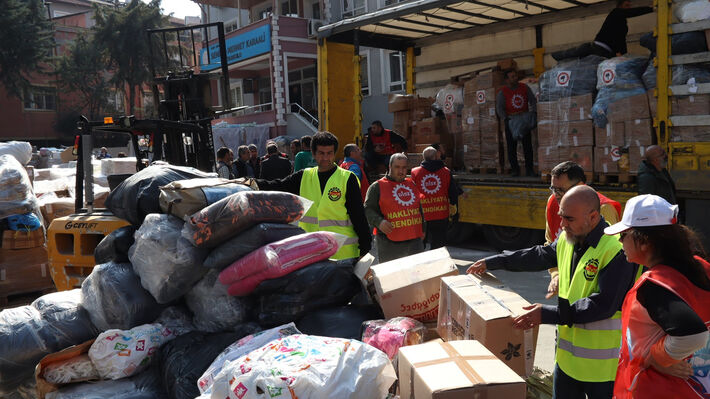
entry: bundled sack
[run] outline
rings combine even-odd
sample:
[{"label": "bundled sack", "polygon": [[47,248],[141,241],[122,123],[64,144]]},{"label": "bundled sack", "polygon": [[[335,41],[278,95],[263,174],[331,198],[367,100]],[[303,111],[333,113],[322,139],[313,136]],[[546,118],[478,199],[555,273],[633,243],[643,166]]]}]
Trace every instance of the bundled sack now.
[{"label": "bundled sack", "polygon": [[113,231],[101,240],[101,241],[94,250],[95,264],[101,264],[111,262],[122,263],[129,262],[128,253],[130,248],[134,243],[134,236],[136,229],[134,226],[125,226]]},{"label": "bundled sack", "polygon": [[213,333],[193,332],[177,338],[161,347],[156,361],[160,367],[162,383],[171,399],[192,399],[200,395],[197,384],[197,380],[223,350],[242,337],[237,333],[232,332],[224,333]]},{"label": "bundled sack", "polygon": [[151,294],[142,287],[139,278],[135,273],[130,263],[116,263],[110,262],[95,266],[90,274],[84,281],[81,288],[82,298],[82,305],[88,312],[94,325],[102,331],[113,329],[127,330],[136,326],[153,322],[159,316],[163,309]]},{"label": "bundled sack", "polygon": [[607,115],[609,104],[625,98],[641,94],[645,94],[646,90],[642,80],[642,76],[646,68],[648,61],[648,57],[633,57],[623,56],[609,59],[602,62],[599,65],[597,74],[598,82],[597,87],[599,90],[592,108],[592,118],[596,126],[601,128],[605,128],[608,122]]},{"label": "bundled sack", "polygon": [[[671,66],[671,85],[681,85],[688,84],[691,79],[697,84],[702,83],[710,83],[710,64],[691,64],[689,65],[677,65]],[[648,90],[656,88],[657,82],[657,70],[651,62],[642,76],[645,88]]]},{"label": "bundled sack", "polygon": [[224,242],[257,224],[266,222],[279,223],[289,223],[299,220],[305,213],[313,202],[293,194],[283,192],[263,191],[247,191],[233,194],[211,205],[192,215],[187,221],[183,230],[183,236],[198,248],[215,248]]},{"label": "bundled sack", "polygon": [[25,169],[12,154],[0,155],[0,219],[13,215],[30,213],[36,211],[39,215],[38,201],[33,191],[32,184]]},{"label": "bundled sack", "polygon": [[292,224],[274,223],[261,223],[230,239],[213,250],[204,261],[203,265],[208,268],[212,268],[221,270],[248,254],[265,245],[297,235],[306,233],[303,229]]},{"label": "bundled sack", "polygon": [[193,168],[168,165],[160,165],[150,166],[130,176],[111,192],[105,202],[105,206],[116,216],[126,220],[135,226],[140,226],[147,215],[151,213],[161,213],[159,201],[160,187],[179,180],[214,177],[214,174],[203,172]]},{"label": "bundled sack", "polygon": [[174,301],[189,291],[196,282],[200,280],[206,271],[201,265],[208,253],[204,250],[197,249],[180,235],[185,222],[171,215],[159,214],[149,214],[135,234],[135,241],[129,251],[128,256],[134,270],[139,276],[143,287],[151,293],[158,303],[164,304]]},{"label": "bundled sack", "polygon": [[686,23],[699,21],[707,19],[710,19],[710,3],[705,0],[686,0],[674,4],[673,9],[675,17],[680,21]]},{"label": "bundled sack", "polygon": [[146,369],[152,360],[160,346],[176,337],[174,332],[158,323],[139,326],[126,331],[114,329],[105,331],[99,335],[89,349],[88,355],[102,379],[110,379],[114,380],[132,376]]},{"label": "bundled sack", "polygon": [[350,260],[336,262],[328,261],[316,263],[277,279],[267,280],[261,283],[253,293],[259,296],[258,321],[261,325],[271,326],[297,320],[315,310],[327,307],[346,305],[361,289],[360,282],[354,274],[352,265]]},{"label": "bundled sack", "polygon": [[229,382],[224,378],[216,379],[220,376],[225,377],[222,372],[223,368],[232,362],[274,340],[282,338],[291,335],[300,333],[293,323],[289,323],[274,328],[249,335],[232,344],[222,351],[214,360],[197,381],[197,385],[201,394],[208,395],[214,391],[216,392],[215,397],[224,398],[229,396]]},{"label": "bundled sack", "polygon": [[219,279],[222,284],[229,286],[228,293],[235,296],[247,296],[264,280],[278,278],[318,261],[326,259],[335,254],[343,243],[346,237],[337,233],[325,232],[313,232],[295,236],[266,245],[251,253],[223,270],[219,275]]},{"label": "bundled sack", "polygon": [[218,281],[219,271],[211,270],[186,294],[185,301],[193,314],[193,323],[199,331],[210,332],[232,331],[243,323],[248,317],[249,309],[253,307],[253,301],[249,298],[242,298],[231,296],[227,293],[227,287]]},{"label": "bundled sack", "polygon": [[46,394],[45,399],[166,399],[167,397],[160,384],[157,373],[153,367],[148,370],[140,374],[130,378],[115,380],[106,380],[76,384],[69,385],[53,392]]},{"label": "bundled sack", "polygon": [[384,318],[381,308],[377,305],[347,305],[349,306],[333,307],[316,310],[308,313],[296,323],[298,329],[305,334],[332,337],[351,339],[361,339],[361,332],[362,324],[369,320]]},{"label": "bundled sack", "polygon": [[160,187],[159,201],[162,212],[173,215],[181,219],[183,219],[224,198],[237,192],[244,191],[250,191],[259,187],[250,179],[229,180],[221,178],[205,178],[203,179],[195,179],[174,181],[164,186]]},{"label": "bundled sack", "polygon": [[45,295],[37,299],[30,305],[0,311],[0,397],[8,394],[33,376],[36,363],[45,356],[70,346],[79,344],[95,337],[98,333],[85,310],[80,307],[81,295],[79,290],[72,290]]},{"label": "bundled sack", "polygon": [[[384,398],[396,378],[395,371],[391,363],[384,353],[371,346],[355,340],[305,335],[292,335],[272,342],[230,363],[217,378],[226,378],[229,382],[229,390],[239,398],[247,399],[263,397],[261,392],[268,394],[270,398],[294,398],[327,399]],[[284,353],[298,353],[300,356],[284,356]],[[213,392],[213,397],[225,397],[219,392]]]},{"label": "bundled sack", "polygon": [[544,72],[540,78],[540,95],[539,101],[556,101],[563,98],[582,95],[594,92],[597,81],[597,67],[605,58],[593,55],[584,58],[571,60],[558,63],[556,66]]},{"label": "bundled sack", "polygon": [[[675,55],[686,54],[690,54],[700,52],[705,52],[708,50],[705,33],[701,31],[695,31],[691,32],[686,32],[672,35],[670,38],[671,42],[671,53]],[[656,51],[657,38],[653,36],[653,33],[647,33],[640,38],[640,45],[648,49],[653,56]]]},{"label": "bundled sack", "polygon": [[417,345],[424,342],[425,326],[419,321],[406,317],[396,317],[389,320],[373,320],[363,323],[361,341],[370,345],[384,352],[390,360],[395,360],[399,349],[404,346]]},{"label": "bundled sack", "polygon": [[5,155],[11,155],[16,158],[18,162],[22,165],[27,165],[32,157],[32,147],[29,142],[19,141],[9,141],[0,143],[0,156]]}]

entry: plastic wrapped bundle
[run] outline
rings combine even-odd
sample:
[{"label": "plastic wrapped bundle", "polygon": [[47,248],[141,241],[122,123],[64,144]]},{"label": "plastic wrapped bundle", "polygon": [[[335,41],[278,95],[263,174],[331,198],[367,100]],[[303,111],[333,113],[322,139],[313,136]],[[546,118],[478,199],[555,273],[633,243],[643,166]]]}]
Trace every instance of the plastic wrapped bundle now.
[{"label": "plastic wrapped bundle", "polygon": [[306,233],[303,229],[292,224],[272,223],[261,223],[232,238],[219,246],[212,251],[204,262],[204,266],[208,268],[213,268],[221,270],[248,254],[265,245],[300,234]]},{"label": "plastic wrapped bundle", "polygon": [[7,394],[33,376],[36,364],[42,357],[70,346],[79,344],[95,337],[98,332],[92,323],[87,313],[79,305],[81,298],[79,290],[73,290],[46,295],[36,300],[32,305],[3,310],[0,314],[0,396]]},{"label": "plastic wrapped bundle", "polygon": [[260,223],[268,222],[277,223],[289,223],[299,220],[313,202],[290,193],[266,191],[248,191],[233,194],[207,207],[191,216],[185,224],[182,235],[198,248],[215,248],[229,239]]},{"label": "plastic wrapped bundle", "polygon": [[[692,64],[690,65],[676,65],[671,67],[672,76],[670,85],[682,85],[687,84],[692,78],[695,83],[710,83],[710,64]],[[651,62],[643,75],[644,86],[649,90],[656,87],[657,77],[656,69]]]},{"label": "plastic wrapped bundle", "polygon": [[705,0],[686,0],[674,4],[673,8],[674,14],[678,20],[685,23],[694,22],[710,18],[710,3]]},{"label": "plastic wrapped bundle", "polygon": [[220,353],[227,347],[243,337],[234,332],[222,333],[212,333],[194,332],[177,338],[161,347],[157,361],[161,371],[162,383],[171,399],[192,399],[200,395],[197,383],[198,379]]},{"label": "plastic wrapped bundle", "polygon": [[[215,391],[216,397],[228,397],[229,382],[224,379],[218,381],[216,379],[218,375],[222,374],[223,368],[232,362],[274,340],[291,335],[300,333],[293,323],[290,323],[243,337],[238,341],[232,344],[222,351],[214,360],[197,381],[198,388],[202,394],[209,394]],[[216,380],[218,385],[214,386]],[[224,394],[220,396],[219,392]]]},{"label": "plastic wrapped bundle", "polygon": [[180,336],[196,330],[189,310],[183,306],[171,306],[162,311],[162,312],[155,322],[163,326],[172,334],[176,336]]},{"label": "plastic wrapped bundle", "polygon": [[[691,32],[687,32],[671,35],[671,53],[675,55],[686,54],[690,54],[700,52],[704,52],[708,50],[705,33],[701,31],[695,31]],[[647,33],[640,38],[640,44],[649,50],[654,55],[656,51],[656,39],[653,35],[653,33]]]},{"label": "plastic wrapped bundle", "polygon": [[259,285],[254,293],[259,296],[258,320],[261,325],[271,326],[298,320],[314,310],[335,306],[341,306],[347,304],[361,289],[360,282],[354,274],[352,264],[348,261],[324,261],[303,268],[278,279],[266,280]]},{"label": "plastic wrapped bundle", "polygon": [[279,278],[315,262],[328,258],[337,252],[346,237],[335,233],[327,232],[313,232],[295,236],[269,244],[255,251],[226,268],[220,273],[219,278],[221,283],[229,286],[228,293],[235,296],[245,296],[250,294],[263,280]]},{"label": "plastic wrapped bundle", "polygon": [[562,62],[542,74],[540,78],[540,96],[539,101],[556,101],[562,98],[586,94],[594,92],[597,81],[597,66],[605,58],[593,55],[586,57]]},{"label": "plastic wrapped bundle", "polygon": [[252,307],[252,301],[248,298],[241,298],[230,296],[227,292],[227,287],[218,281],[219,271],[211,270],[187,293],[185,300],[186,304],[194,314],[193,321],[198,331],[211,332],[231,331],[247,320],[248,309]]},{"label": "plastic wrapped bundle", "polygon": [[160,385],[156,367],[153,367],[148,370],[140,374],[130,378],[115,380],[107,380],[70,385],[53,392],[48,393],[44,399],[166,399],[167,397]]},{"label": "plastic wrapped bundle", "polygon": [[254,180],[238,179],[240,180],[230,180],[219,178],[208,178],[206,179],[195,179],[176,181],[164,186],[160,187],[160,198],[159,196],[161,210],[165,213],[173,215],[181,219],[188,217],[206,207],[232,194],[242,191],[249,191],[252,189],[246,184]]},{"label": "plastic wrapped bundle", "polygon": [[88,311],[92,321],[101,331],[112,329],[128,330],[133,327],[154,321],[160,314],[163,309],[151,294],[142,287],[139,278],[134,272],[130,263],[115,263],[111,262],[95,266],[91,273],[82,284],[82,306]]},{"label": "plastic wrapped bundle", "polygon": [[205,269],[200,266],[207,255],[207,251],[197,249],[180,235],[185,222],[171,215],[159,214],[149,214],[135,234],[135,241],[128,254],[130,260],[134,270],[139,276],[143,287],[151,293],[158,303],[169,303],[187,293],[192,287],[205,274]]},{"label": "plastic wrapped bundle", "polygon": [[136,228],[132,226],[125,226],[111,232],[110,234],[103,238],[94,251],[94,255],[96,264],[108,263],[109,262],[123,263],[129,261],[128,252],[134,241],[134,235]]},{"label": "plastic wrapped bundle", "polygon": [[425,327],[421,322],[407,317],[398,317],[388,320],[373,320],[363,323],[362,342],[366,343],[383,351],[391,361],[395,359],[399,349],[404,346],[415,345],[423,343],[424,339]]},{"label": "plastic wrapped bundle", "polygon": [[32,157],[32,147],[29,142],[19,141],[9,141],[0,143],[0,155],[10,155],[14,156],[21,165],[27,165]]},{"label": "plastic wrapped bundle", "polygon": [[352,305],[337,307],[326,308],[310,312],[297,322],[297,328],[305,334],[323,336],[351,339],[361,339],[361,331],[362,323],[368,320],[379,319],[384,318],[381,308],[377,305]]},{"label": "plastic wrapped bundle", "polygon": [[116,216],[126,220],[135,226],[140,226],[147,215],[151,213],[161,213],[159,202],[160,187],[177,180],[212,177],[216,175],[202,172],[194,168],[165,165],[152,165],[130,176],[111,192],[105,202],[105,206]]},{"label": "plastic wrapped bundle", "polygon": [[436,106],[446,114],[458,113],[463,106],[463,87],[449,84],[442,89],[438,91],[435,102]]},{"label": "plastic wrapped bundle", "polygon": [[615,57],[599,64],[598,71],[598,82],[597,87],[599,90],[592,108],[592,118],[596,126],[604,129],[608,123],[607,112],[610,104],[625,98],[634,96],[644,94],[646,90],[642,80],[642,76],[648,62],[647,57]]},{"label": "plastic wrapped bundle", "polygon": [[[355,340],[304,335],[292,335],[272,342],[236,360],[223,369],[217,379],[228,379],[230,391],[243,398],[260,398],[259,391],[267,393],[273,398],[299,397],[314,399],[336,398],[341,399],[370,398],[384,398],[396,378],[393,366],[384,353],[371,346]],[[221,392],[213,392],[213,397],[227,397]],[[284,352],[303,354],[298,356],[284,356]]]},{"label": "plastic wrapped bundle", "polygon": [[30,213],[36,211],[39,215],[38,201],[33,192],[32,185],[24,168],[13,155],[6,154],[0,156],[0,219],[13,215]]}]

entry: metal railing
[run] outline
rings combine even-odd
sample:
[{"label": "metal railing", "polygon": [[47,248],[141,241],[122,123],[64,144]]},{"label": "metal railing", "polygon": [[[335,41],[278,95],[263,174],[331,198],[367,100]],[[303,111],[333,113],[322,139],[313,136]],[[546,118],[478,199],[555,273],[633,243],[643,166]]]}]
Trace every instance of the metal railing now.
[{"label": "metal railing", "polygon": [[271,111],[273,103],[269,101],[269,103],[260,104],[251,106],[241,106],[228,109],[217,112],[218,115],[223,116],[230,117],[234,117],[252,114],[262,112]]},{"label": "metal railing", "polygon": [[289,106],[290,112],[298,115],[304,118],[313,126],[317,129],[319,128],[319,120],[306,111],[300,104],[296,103],[290,103]]}]

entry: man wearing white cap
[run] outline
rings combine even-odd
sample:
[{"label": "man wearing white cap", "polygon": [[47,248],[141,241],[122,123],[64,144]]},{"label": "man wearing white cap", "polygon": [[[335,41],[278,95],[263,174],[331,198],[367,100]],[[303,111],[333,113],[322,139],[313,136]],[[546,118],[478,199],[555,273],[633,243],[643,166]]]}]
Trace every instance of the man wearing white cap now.
[{"label": "man wearing white cap", "polygon": [[638,267],[627,262],[617,237],[604,235],[604,229],[608,225],[600,213],[600,200],[595,190],[586,185],[573,187],[562,197],[559,214],[562,218],[562,233],[557,241],[547,246],[539,246],[494,256],[477,261],[468,269],[468,273],[483,274],[486,270],[504,269],[514,271],[541,271],[555,266],[559,268],[560,282],[557,306],[536,304],[526,308],[529,312],[515,318],[513,324],[515,328],[528,329],[542,323],[558,325],[558,337],[554,375],[553,399],[612,398],[621,338],[621,306],[624,297],[632,285]]}]

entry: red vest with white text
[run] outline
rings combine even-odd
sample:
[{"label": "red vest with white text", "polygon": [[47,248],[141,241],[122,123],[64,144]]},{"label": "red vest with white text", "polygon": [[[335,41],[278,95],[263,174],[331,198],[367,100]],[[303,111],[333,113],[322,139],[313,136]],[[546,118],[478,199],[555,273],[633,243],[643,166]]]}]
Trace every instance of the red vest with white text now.
[{"label": "red vest with white text", "polygon": [[[551,235],[551,242],[554,242],[559,236],[562,231],[561,227],[561,218],[559,215],[559,204],[554,195],[549,196],[546,208],[546,215],[547,223],[550,229]],[[622,208],[620,203],[609,198],[598,192],[597,193],[600,201],[600,205],[609,204],[614,207],[620,220],[622,213]]]},{"label": "red vest with white text", "polygon": [[411,173],[411,177],[420,193],[421,202],[424,219],[428,221],[448,219],[449,215],[449,198],[448,193],[450,184],[451,174],[449,169],[444,167],[434,172],[430,171],[420,166],[412,169]]},{"label": "red vest with white text", "polygon": [[[371,133],[368,136],[368,140],[371,140],[376,153],[379,155],[390,155],[394,154],[394,148],[392,144],[390,136],[391,132],[389,129],[384,129],[382,134],[379,137]],[[381,150],[377,151],[379,147]]]},{"label": "red vest with white text", "polygon": [[[392,224],[394,230],[386,237],[392,241],[405,241],[423,237],[422,218],[420,211],[420,198],[419,193],[413,181],[408,178],[401,182],[396,182],[382,177],[378,182],[380,190],[379,205],[384,218]],[[377,234],[383,233],[378,230]]]},{"label": "red vest with white text", "polygon": [[505,100],[505,109],[508,116],[517,114],[528,111],[528,88],[525,84],[519,83],[515,89],[512,89],[508,86],[503,86],[500,90],[503,92]]}]

